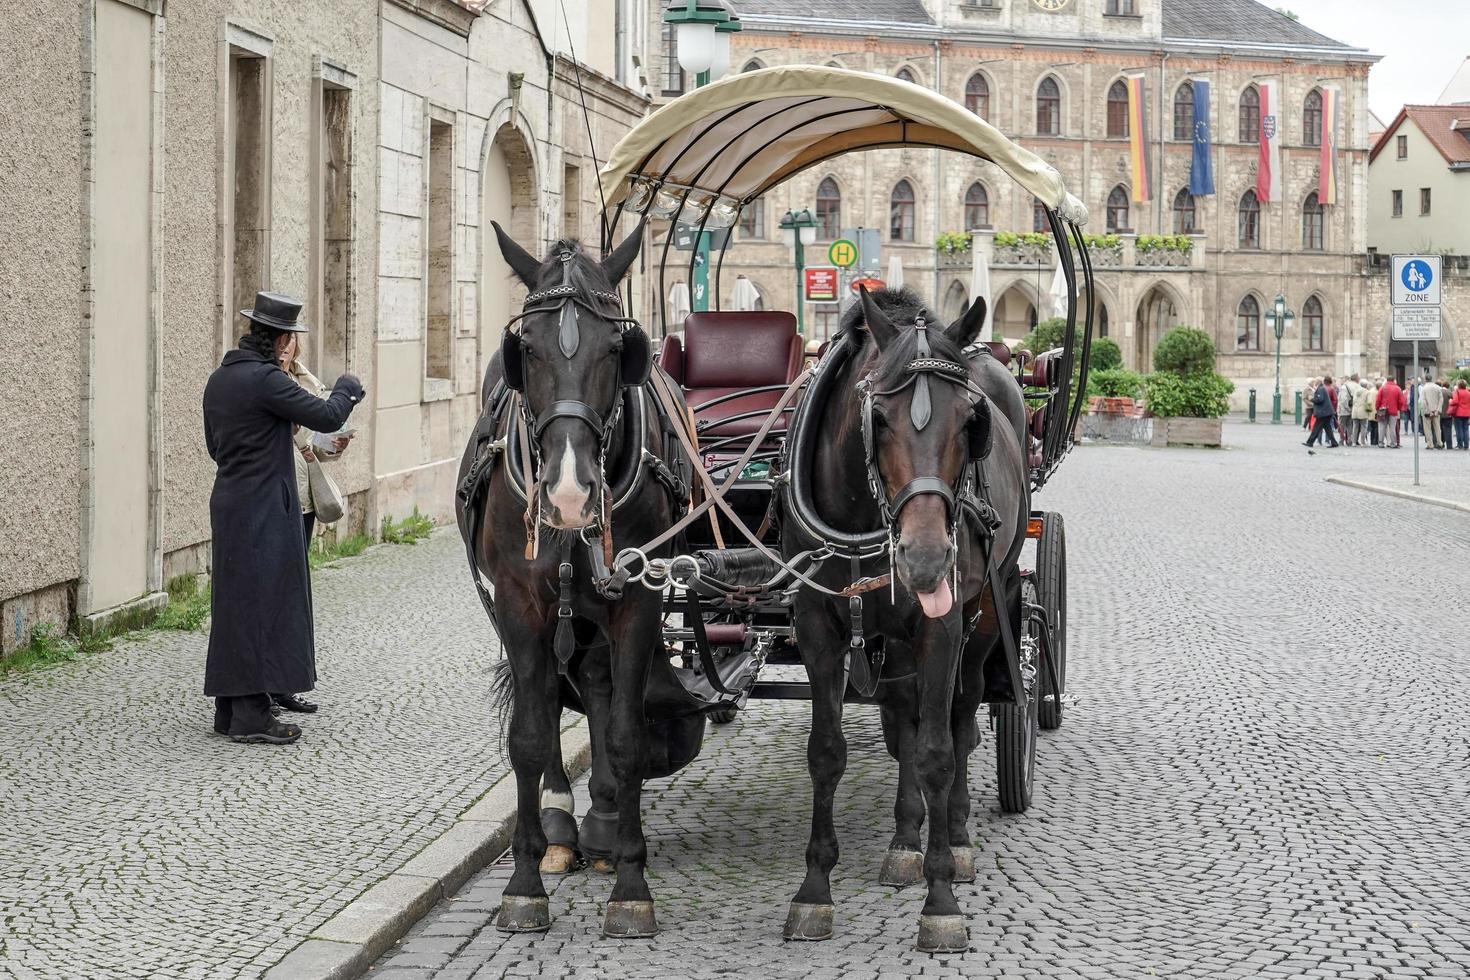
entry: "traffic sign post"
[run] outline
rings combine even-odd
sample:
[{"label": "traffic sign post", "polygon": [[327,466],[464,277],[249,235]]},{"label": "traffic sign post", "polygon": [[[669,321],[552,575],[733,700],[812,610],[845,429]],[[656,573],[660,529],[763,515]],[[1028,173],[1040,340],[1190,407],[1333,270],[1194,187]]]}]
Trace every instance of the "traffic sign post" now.
[{"label": "traffic sign post", "polygon": [[[1419,381],[1419,343],[1423,340],[1437,341],[1441,338],[1442,260],[1441,255],[1393,255],[1391,261],[1391,296],[1392,316],[1391,339],[1413,342],[1413,372],[1411,384]],[[1415,417],[1410,419],[1414,442],[1414,486],[1420,486],[1420,457],[1419,436],[1422,401],[1415,397]]]}]

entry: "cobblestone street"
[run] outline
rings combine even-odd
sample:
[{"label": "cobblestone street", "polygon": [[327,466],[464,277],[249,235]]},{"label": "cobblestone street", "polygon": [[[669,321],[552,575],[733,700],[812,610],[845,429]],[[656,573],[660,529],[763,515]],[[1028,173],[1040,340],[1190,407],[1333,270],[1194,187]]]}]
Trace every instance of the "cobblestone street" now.
[{"label": "cobblestone street", "polygon": [[[1227,424],[1225,451],[1079,448],[1038,503],[1066,515],[1070,556],[1070,690],[1081,700],[1039,747],[1037,795],[1029,814],[1007,817],[997,809],[991,738],[983,739],[973,766],[979,881],[957,888],[970,922],[971,952],[934,959],[912,951],[922,890],[893,891],[875,883],[890,832],[894,774],[871,709],[849,708],[850,765],[837,797],[842,856],[834,875],[838,936],[825,944],[783,944],[785,906],[801,880],[810,794],[805,762],[806,705],[760,702],[708,740],[701,759],[673,778],[652,784],[644,800],[661,934],[654,941],[607,941],[598,934],[611,879],[584,871],[556,882],[549,935],[504,937],[490,923],[510,867],[504,858],[435,910],[372,973],[381,980],[463,980],[506,976],[863,978],[944,975],[1065,978],[1470,977],[1470,842],[1465,831],[1470,775],[1466,741],[1470,696],[1463,642],[1464,584],[1455,568],[1470,542],[1470,515],[1325,483],[1326,474],[1411,467],[1410,453],[1368,449],[1304,454],[1300,429]],[[1426,475],[1465,484],[1470,461],[1450,452],[1426,456]]]}]

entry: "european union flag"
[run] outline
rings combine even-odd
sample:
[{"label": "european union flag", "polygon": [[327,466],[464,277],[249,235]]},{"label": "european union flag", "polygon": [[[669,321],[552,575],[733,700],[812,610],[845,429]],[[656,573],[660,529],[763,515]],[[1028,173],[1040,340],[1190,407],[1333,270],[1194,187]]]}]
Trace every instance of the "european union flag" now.
[{"label": "european union flag", "polygon": [[1194,80],[1194,131],[1193,152],[1189,186],[1190,193],[1195,197],[1215,194],[1211,154],[1210,117],[1210,83],[1206,80]]}]

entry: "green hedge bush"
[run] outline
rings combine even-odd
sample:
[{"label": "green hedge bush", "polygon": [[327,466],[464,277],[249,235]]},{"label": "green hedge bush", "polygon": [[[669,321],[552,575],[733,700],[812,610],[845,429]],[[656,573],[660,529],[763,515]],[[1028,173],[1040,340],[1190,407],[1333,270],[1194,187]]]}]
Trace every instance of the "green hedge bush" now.
[{"label": "green hedge bush", "polygon": [[1145,378],[1139,373],[1120,367],[1089,371],[1087,397],[1132,398],[1136,399],[1143,396]]},{"label": "green hedge bush", "polygon": [[1089,356],[1090,372],[1109,371],[1123,367],[1123,357],[1121,349],[1117,342],[1111,338],[1100,338],[1093,341]]},{"label": "green hedge bush", "polygon": [[1214,374],[1216,353],[1213,339],[1203,330],[1186,326],[1177,326],[1164,335],[1154,352],[1153,363],[1156,372],[1166,372],[1181,375]]},{"label": "green hedge bush", "polygon": [[1229,413],[1229,396],[1236,386],[1230,380],[1213,373],[1183,375],[1160,370],[1142,380],[1149,410],[1154,416],[1165,417],[1217,418]]}]

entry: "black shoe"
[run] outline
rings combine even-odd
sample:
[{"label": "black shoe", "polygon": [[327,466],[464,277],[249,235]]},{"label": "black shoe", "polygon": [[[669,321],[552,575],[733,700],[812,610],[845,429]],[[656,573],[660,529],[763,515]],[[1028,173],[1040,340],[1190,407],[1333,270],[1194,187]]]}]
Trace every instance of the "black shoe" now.
[{"label": "black shoe", "polygon": [[1312,445],[1309,441],[1303,441],[1302,445],[1309,448],[1310,449]]},{"label": "black shoe", "polygon": [[231,740],[238,743],[253,744],[262,743],[266,744],[285,745],[292,744],[301,737],[302,731],[298,726],[274,722],[264,731],[230,735]]},{"label": "black shoe", "polygon": [[213,729],[218,735],[228,736],[232,717],[232,710],[228,701],[224,699],[216,699]]},{"label": "black shoe", "polygon": [[318,711],[319,706],[296,695],[289,694],[273,695],[275,704],[285,711],[301,713],[314,713]]}]

